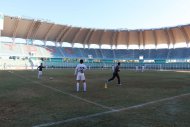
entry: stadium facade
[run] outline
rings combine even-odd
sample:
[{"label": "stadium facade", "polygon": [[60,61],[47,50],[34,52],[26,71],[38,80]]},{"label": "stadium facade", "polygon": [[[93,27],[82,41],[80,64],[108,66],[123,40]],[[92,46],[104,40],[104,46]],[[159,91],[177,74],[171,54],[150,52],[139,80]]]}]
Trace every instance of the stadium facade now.
[{"label": "stadium facade", "polygon": [[[77,27],[52,23],[45,21],[19,17],[3,16],[1,35],[0,52],[0,65],[2,69],[28,68],[35,67],[43,60],[43,61],[47,67],[75,67],[78,60],[82,58],[88,63],[88,66],[94,67],[110,67],[114,63],[118,61],[123,62],[122,67],[130,69],[133,69],[137,66],[146,66],[147,69],[189,69],[190,53],[189,42],[190,44],[190,25],[186,25],[155,29],[132,30],[122,29],[115,30],[109,29],[98,29]],[[62,44],[66,42],[72,45],[70,47],[63,47]],[[103,49],[104,44],[110,47],[110,49]],[[83,46],[76,49],[75,44],[79,44]],[[93,44],[100,48],[92,48]],[[47,45],[52,42],[54,46]],[[34,42],[38,41],[38,43]]]}]

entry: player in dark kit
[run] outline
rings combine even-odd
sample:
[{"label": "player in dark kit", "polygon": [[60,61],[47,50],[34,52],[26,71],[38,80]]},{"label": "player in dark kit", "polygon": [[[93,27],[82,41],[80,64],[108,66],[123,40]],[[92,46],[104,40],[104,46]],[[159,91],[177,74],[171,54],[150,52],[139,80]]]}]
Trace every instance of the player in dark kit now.
[{"label": "player in dark kit", "polygon": [[113,75],[112,78],[111,78],[108,80],[107,81],[105,84],[105,88],[107,88],[107,83],[115,79],[116,76],[118,80],[118,85],[121,85],[120,81],[119,70],[120,72],[119,66],[120,68],[120,62],[118,62],[118,64],[114,69]]},{"label": "player in dark kit", "polygon": [[40,66],[38,66],[37,70],[38,68],[38,78],[39,80],[42,75],[42,69],[45,68],[42,64],[41,62]]}]

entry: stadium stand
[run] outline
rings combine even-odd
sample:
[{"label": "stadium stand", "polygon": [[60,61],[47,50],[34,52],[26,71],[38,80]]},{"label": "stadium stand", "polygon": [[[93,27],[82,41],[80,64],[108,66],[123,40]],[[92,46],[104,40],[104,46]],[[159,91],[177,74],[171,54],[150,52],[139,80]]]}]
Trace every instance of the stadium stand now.
[{"label": "stadium stand", "polygon": [[87,58],[90,56],[93,58],[98,58],[96,53],[95,50],[96,49],[90,49],[86,48],[88,49],[80,49],[84,57]]},{"label": "stadium stand", "polygon": [[101,49],[95,49],[96,55],[97,53],[97,58],[104,58],[103,53],[102,55]]},{"label": "stadium stand", "polygon": [[168,49],[157,49],[156,52],[157,50],[156,54],[157,52],[157,57],[155,58],[160,59],[167,59],[168,51]]},{"label": "stadium stand", "polygon": [[0,43],[0,55],[2,56],[3,55],[7,55],[14,54],[16,56],[22,56],[23,54],[22,50],[19,44],[7,43]]},{"label": "stadium stand", "polygon": [[[37,67],[43,60],[45,66],[48,68],[57,67],[55,68],[75,67],[78,61],[78,60],[82,58],[86,60],[86,64],[92,68],[103,67],[101,66],[107,67],[111,67],[112,64],[118,60],[122,60],[126,61],[122,65],[122,67],[130,69],[133,68],[134,70],[135,66],[146,66],[147,69],[151,68],[158,69],[162,68],[163,69],[179,69],[177,68],[185,69],[190,68],[190,64],[186,62],[190,59],[190,48],[186,48],[164,49],[128,49],[130,50],[122,49],[100,49],[78,48],[66,47],[44,46],[34,45],[20,44],[4,43],[0,43],[0,53],[1,57],[0,62],[0,68],[2,69],[9,68],[16,69],[20,68],[24,69],[33,67]],[[137,63],[129,62],[129,60],[134,60],[138,61]],[[152,62],[149,63],[143,62],[148,60]],[[143,60],[138,59],[141,56],[143,56]],[[6,55],[6,59],[2,58]],[[184,62],[184,66],[180,65]]]},{"label": "stadium stand", "polygon": [[[64,67],[73,67],[77,64],[79,59],[84,59],[87,65],[95,68],[98,67],[111,67],[111,65],[119,61],[122,62],[122,67],[130,69],[136,66],[140,67],[145,66],[148,68],[176,69],[181,68],[181,69],[190,68],[190,53],[189,42],[190,34],[189,25],[184,25],[165,28],[161,28],[148,30],[116,30],[96,29],[96,30],[89,28],[88,29],[84,28],[53,24],[50,22],[46,22],[39,20],[33,22],[33,20],[20,17],[21,18],[4,15],[4,28],[1,32],[0,39],[0,67],[4,69],[4,65],[10,68],[12,66],[16,67],[20,66],[23,68],[27,65],[34,67],[38,66],[40,62],[44,62],[47,67],[51,67],[53,66],[61,68]],[[100,47],[104,45],[108,45],[111,47],[115,46],[116,49],[87,48],[65,47],[60,46],[65,42],[71,45],[75,46],[75,43],[81,44],[84,47],[91,47],[91,44],[94,44]],[[118,47],[124,45],[127,49],[117,49]],[[150,47],[148,45],[154,45],[155,49],[145,49]],[[164,49],[159,49],[160,45],[166,45]],[[28,24],[33,24],[30,28],[22,26],[24,25],[28,26]],[[17,28],[13,35],[13,28]],[[18,20],[23,23],[13,23],[18,21]],[[136,48],[129,48],[132,46],[136,46]],[[143,49],[136,49],[141,47],[143,45]],[[52,25],[55,29],[50,29]],[[180,46],[177,49],[176,45]],[[166,48],[171,46],[173,48]],[[47,44],[50,42],[53,44]],[[64,28],[61,32],[60,30]]]},{"label": "stadium stand", "polygon": [[47,52],[43,53],[44,54],[46,54],[48,51],[48,54],[51,54],[49,55],[55,57],[53,58],[58,58],[63,57],[63,54],[61,50],[60,49],[60,48],[52,46],[46,46],[42,48],[46,50],[42,50]]},{"label": "stadium stand", "polygon": [[103,58],[108,59],[116,59],[114,57],[114,53],[113,52],[115,51],[108,49],[102,49],[101,52],[102,50]]},{"label": "stadium stand", "polygon": [[0,43],[0,55],[3,56],[18,56],[37,57],[58,58],[89,58],[89,55],[97,59],[113,59],[134,60],[138,60],[140,55],[144,57],[144,59],[152,60],[175,59],[189,59],[190,57],[190,48],[185,48],[165,49],[128,49],[130,50],[122,49],[114,49],[116,50],[110,49],[98,49],[78,48],[64,47],[44,46],[32,45],[20,44],[4,43]]},{"label": "stadium stand", "polygon": [[83,57],[82,53],[79,48],[63,47],[65,48],[62,47],[61,50],[62,51],[64,56],[67,57],[72,58],[76,58],[81,57],[82,58]]}]

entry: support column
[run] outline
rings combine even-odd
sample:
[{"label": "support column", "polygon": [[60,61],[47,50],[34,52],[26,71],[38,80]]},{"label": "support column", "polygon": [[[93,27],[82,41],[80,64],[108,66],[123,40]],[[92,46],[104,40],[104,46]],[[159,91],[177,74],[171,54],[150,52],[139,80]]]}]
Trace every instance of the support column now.
[{"label": "support column", "polygon": [[26,39],[27,46],[28,45],[32,45],[33,44],[33,40],[31,39]]},{"label": "support column", "polygon": [[15,42],[15,38],[14,37],[11,38],[12,40],[13,45]]},{"label": "support column", "polygon": [[74,47],[74,43],[71,43],[72,49]]},{"label": "support column", "polygon": [[59,42],[55,42],[55,46],[58,47],[59,45],[58,46]]},{"label": "support column", "polygon": [[44,46],[46,46],[46,41],[42,41],[44,42]]}]

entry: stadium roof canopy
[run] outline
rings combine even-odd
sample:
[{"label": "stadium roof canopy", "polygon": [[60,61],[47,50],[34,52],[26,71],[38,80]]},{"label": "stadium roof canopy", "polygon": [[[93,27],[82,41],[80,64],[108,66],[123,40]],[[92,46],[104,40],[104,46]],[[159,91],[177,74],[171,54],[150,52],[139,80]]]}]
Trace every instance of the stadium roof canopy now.
[{"label": "stadium roof canopy", "polygon": [[30,19],[26,19],[21,17],[17,17],[5,16],[4,19],[4,28],[1,32],[1,36],[4,36],[14,38],[19,38],[36,40],[49,41],[61,43],[64,42],[68,42],[72,44],[75,43],[88,44],[86,45],[92,44],[96,44],[101,45],[105,44],[112,45],[127,45],[125,46],[134,45],[142,46],[149,45],[154,45],[156,46],[160,44],[174,45],[178,43],[185,43],[188,47],[190,40],[190,25],[185,25],[165,28],[153,29],[141,29],[137,30],[117,29],[103,29],[85,28],[77,27],[66,25],[57,24],[41,20]]}]

